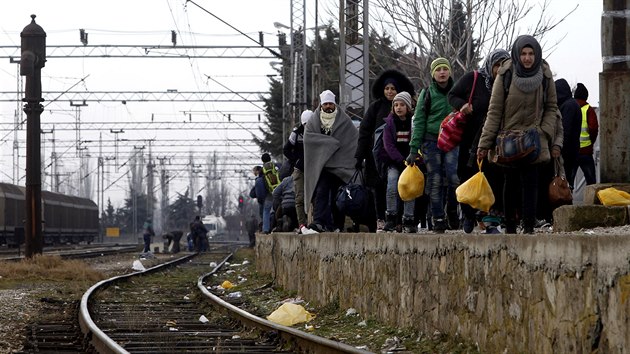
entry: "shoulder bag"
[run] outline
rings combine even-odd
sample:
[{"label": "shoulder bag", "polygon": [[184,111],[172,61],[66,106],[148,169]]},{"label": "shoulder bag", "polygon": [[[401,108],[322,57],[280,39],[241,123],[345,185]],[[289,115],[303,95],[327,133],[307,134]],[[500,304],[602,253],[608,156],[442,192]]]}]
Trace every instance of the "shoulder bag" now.
[{"label": "shoulder bag", "polygon": [[[437,143],[437,147],[444,152],[448,152],[454,149],[461,141],[465,125],[468,116],[460,111],[454,111],[447,115],[440,125],[440,128]],[[471,104],[478,75],[478,73],[475,69],[474,74],[474,78],[472,87],[468,102],[469,106]]]}]

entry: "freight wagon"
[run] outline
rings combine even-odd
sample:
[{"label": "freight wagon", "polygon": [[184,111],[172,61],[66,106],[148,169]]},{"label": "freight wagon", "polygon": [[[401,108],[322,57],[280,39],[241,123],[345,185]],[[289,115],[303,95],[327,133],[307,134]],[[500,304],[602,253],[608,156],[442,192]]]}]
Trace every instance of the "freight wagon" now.
[{"label": "freight wagon", "polygon": [[[85,242],[90,243],[97,239],[99,231],[98,209],[95,203],[89,199],[46,191],[42,191],[42,230],[44,238],[44,244],[49,245]],[[25,199],[25,187],[0,182],[0,245],[14,246],[24,241],[20,239],[23,235],[26,220]]]}]

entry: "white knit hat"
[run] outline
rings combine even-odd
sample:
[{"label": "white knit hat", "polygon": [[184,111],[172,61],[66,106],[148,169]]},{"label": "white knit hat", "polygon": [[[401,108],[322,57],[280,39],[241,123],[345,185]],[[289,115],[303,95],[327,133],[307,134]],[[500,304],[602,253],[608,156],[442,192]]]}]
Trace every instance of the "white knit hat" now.
[{"label": "white knit hat", "polygon": [[328,103],[332,103],[335,104],[335,96],[333,92],[329,90],[324,90],[320,95],[320,104]]},{"label": "white knit hat", "polygon": [[311,117],[313,113],[312,111],[307,109],[308,110],[303,111],[301,115],[301,124],[306,124]]}]

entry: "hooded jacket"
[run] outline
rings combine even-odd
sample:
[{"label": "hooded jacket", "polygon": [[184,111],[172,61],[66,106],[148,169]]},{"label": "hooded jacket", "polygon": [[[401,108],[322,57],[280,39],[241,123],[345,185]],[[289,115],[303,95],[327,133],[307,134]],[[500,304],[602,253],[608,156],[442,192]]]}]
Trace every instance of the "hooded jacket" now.
[{"label": "hooded jacket", "polygon": [[558,106],[562,116],[563,134],[563,145],[562,154],[565,161],[571,162],[576,160],[580,149],[580,140],[579,142],[581,128],[582,116],[579,104],[577,102],[572,96],[571,88],[565,79],[558,79],[555,83]]},{"label": "hooded jacket", "polygon": [[381,73],[374,82],[371,89],[373,101],[368,108],[359,126],[359,135],[355,157],[357,159],[365,159],[366,173],[366,179],[369,185],[373,185],[377,175],[375,163],[372,154],[372,150],[374,143],[374,133],[377,128],[385,123],[385,119],[392,110],[392,102],[385,97],[384,93],[385,83],[390,79],[394,79],[397,92],[407,91],[413,98],[415,95],[415,90],[411,81],[400,71],[394,69],[390,69]]}]

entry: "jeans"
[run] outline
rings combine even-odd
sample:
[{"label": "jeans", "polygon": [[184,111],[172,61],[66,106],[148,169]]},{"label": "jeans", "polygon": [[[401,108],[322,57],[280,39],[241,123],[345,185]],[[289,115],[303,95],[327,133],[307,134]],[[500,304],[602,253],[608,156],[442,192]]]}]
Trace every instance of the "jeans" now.
[{"label": "jeans", "polygon": [[574,181],[577,171],[578,167],[582,169],[583,174],[586,181],[586,185],[591,185],[596,183],[596,176],[595,165],[594,160],[592,155],[578,155],[577,159],[576,164],[573,168],[572,175],[567,177],[573,177],[569,182],[572,188],[574,185]]},{"label": "jeans", "polygon": [[268,233],[270,232],[271,224],[270,216],[272,207],[273,205],[273,199],[269,197],[271,195],[269,194],[267,198],[265,200],[263,206],[263,213],[262,220],[263,224],[262,229],[263,233]]},{"label": "jeans", "polygon": [[336,206],[336,195],[339,188],[343,183],[340,178],[333,174],[324,170],[321,173],[314,192],[313,223],[318,224],[327,230],[331,231],[337,228],[343,229],[344,217],[339,211]]},{"label": "jeans", "polygon": [[[403,202],[400,198],[398,191],[398,183],[399,177],[401,173],[397,167],[389,166],[387,172],[387,186],[386,199],[387,215],[398,215],[399,204]],[[403,214],[404,218],[413,219],[414,215],[415,199],[413,200],[404,202],[404,212]]]},{"label": "jeans", "polygon": [[297,221],[298,225],[307,225],[307,217],[305,212],[304,199],[304,173],[295,167],[292,175],[294,183],[295,201],[295,205],[297,216]]},{"label": "jeans", "polygon": [[422,146],[422,150],[427,168],[426,185],[425,190],[427,190],[430,198],[430,208],[433,219],[444,219],[445,215],[445,201],[450,206],[456,206],[457,202],[455,194],[455,190],[459,185],[459,178],[457,174],[457,170],[459,146],[449,152],[444,152],[437,147],[437,141],[425,141]]}]

